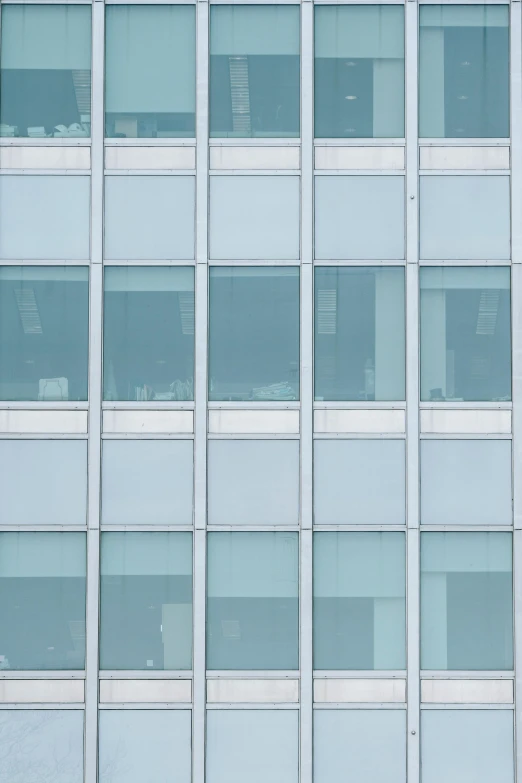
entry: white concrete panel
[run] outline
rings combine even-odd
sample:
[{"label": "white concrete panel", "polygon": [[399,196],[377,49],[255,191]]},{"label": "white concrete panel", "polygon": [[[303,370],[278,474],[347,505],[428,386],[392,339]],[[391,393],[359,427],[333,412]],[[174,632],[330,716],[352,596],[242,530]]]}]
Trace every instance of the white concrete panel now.
[{"label": "white concrete panel", "polygon": [[494,170],[509,169],[510,163],[509,147],[474,146],[470,147],[462,146],[451,147],[445,146],[420,146],[420,169],[457,170]]},{"label": "white concrete panel", "polygon": [[8,146],[0,148],[0,169],[29,169],[33,170],[40,169],[48,170],[52,169],[65,170],[88,170],[90,166],[90,147],[68,146],[31,147],[27,146]]},{"label": "white concrete panel", "polygon": [[83,434],[87,432],[87,411],[39,410],[0,410],[0,432],[8,434]]},{"label": "white concrete panel", "polygon": [[381,679],[377,678],[367,679],[345,679],[331,678],[329,679],[314,679],[314,702],[335,703],[403,703],[406,699],[406,679]]},{"label": "white concrete panel", "polygon": [[299,410],[210,410],[208,431],[212,434],[299,434]]},{"label": "white concrete panel", "polygon": [[156,411],[146,410],[142,411],[136,410],[104,410],[103,415],[103,432],[108,433],[144,433],[189,434],[193,433],[193,410],[178,410]]},{"label": "white concrete panel", "polygon": [[0,703],[84,703],[84,680],[79,679],[71,680],[39,680],[29,679],[17,680],[5,679],[0,681]]},{"label": "white concrete panel", "polygon": [[107,146],[105,150],[105,168],[113,170],[191,170],[195,168],[195,147],[191,146],[168,147],[164,146],[155,147]]},{"label": "white concrete panel", "polygon": [[208,679],[207,684],[207,702],[212,703],[297,703],[299,699],[299,681],[282,679]]},{"label": "white concrete panel", "polygon": [[314,432],[319,433],[363,433],[367,434],[378,433],[388,433],[399,434],[405,432],[405,413],[403,409],[394,410],[360,409],[346,410],[322,409],[314,410]]},{"label": "white concrete panel", "polygon": [[461,410],[423,409],[420,413],[421,433],[446,434],[511,434],[511,410]]},{"label": "white concrete panel", "polygon": [[464,679],[448,680],[447,679],[421,680],[421,700],[428,703],[459,704],[513,704],[513,680],[468,680]]},{"label": "white concrete panel", "polygon": [[296,146],[265,146],[261,147],[249,146],[210,146],[210,169],[220,170],[294,170],[300,168],[300,148]]},{"label": "white concrete panel", "polygon": [[100,702],[107,703],[171,703],[175,702],[190,703],[192,696],[192,687],[191,680],[179,680],[175,679],[165,680],[154,679],[140,680],[110,680],[102,679],[100,683]]},{"label": "white concrete panel", "polygon": [[405,166],[405,154],[404,147],[395,146],[391,147],[368,146],[364,147],[350,146],[315,146],[315,170],[402,170]]}]

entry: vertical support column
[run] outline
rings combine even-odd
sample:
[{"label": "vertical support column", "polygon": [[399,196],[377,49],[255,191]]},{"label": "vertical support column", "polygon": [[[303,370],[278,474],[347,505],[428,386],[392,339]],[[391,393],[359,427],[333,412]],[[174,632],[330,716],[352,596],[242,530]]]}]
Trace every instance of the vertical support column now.
[{"label": "vertical support column", "polygon": [[102,0],[94,0],[92,7],[92,95],[91,118],[91,251],[89,317],[89,377],[88,452],[88,506],[86,647],[85,718],[85,783],[97,783],[98,732],[98,665],[99,605],[100,498],[101,448],[102,354],[103,272],[103,180],[104,158],[104,4]]},{"label": "vertical support column", "polygon": [[312,533],[313,516],[312,495],[313,434],[313,165],[313,20],[314,6],[310,0],[303,0],[301,7],[301,241],[301,300],[300,304],[301,372],[300,485],[300,518],[301,522],[300,543],[300,783],[313,783],[313,675],[312,644]]},{"label": "vertical support column", "polygon": [[408,672],[407,691],[407,773],[408,783],[420,783],[420,671],[419,648],[420,617],[419,552],[419,332],[419,268],[418,261],[419,231],[418,120],[418,6],[416,0],[407,0],[405,5],[406,85],[406,318],[407,329],[406,388],[407,411],[406,415],[407,495],[407,665]]},{"label": "vertical support column", "polygon": [[510,24],[510,59],[511,175],[511,241],[512,275],[511,279],[512,293],[512,375],[513,415],[512,419],[513,491],[514,532],[513,549],[514,582],[515,684],[515,758],[516,780],[522,775],[522,721],[520,711],[522,704],[522,247],[522,50],[522,8],[520,0],[512,0]]},{"label": "vertical support column", "polygon": [[207,480],[206,474],[207,452],[207,355],[208,307],[207,303],[208,287],[208,60],[209,34],[209,6],[207,0],[198,0],[196,5],[197,19],[196,78],[196,269],[195,304],[195,344],[194,495],[194,609],[193,630],[194,634],[193,659],[193,732],[192,745],[193,783],[205,783],[205,725],[206,689],[205,633],[206,607],[206,502]]}]

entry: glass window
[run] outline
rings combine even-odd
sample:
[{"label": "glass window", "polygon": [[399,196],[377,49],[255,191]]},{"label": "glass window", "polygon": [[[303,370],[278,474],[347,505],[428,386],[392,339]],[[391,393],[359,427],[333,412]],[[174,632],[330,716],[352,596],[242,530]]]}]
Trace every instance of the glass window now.
[{"label": "glass window", "polygon": [[225,532],[208,534],[207,615],[207,668],[215,670],[281,670],[298,668],[298,534],[283,532]]},{"label": "glass window", "polygon": [[314,524],[338,525],[343,524],[385,525],[390,524],[398,525],[405,524],[405,444],[404,440],[376,439],[369,440],[357,439],[317,439],[314,443]]},{"label": "glass window", "polygon": [[479,138],[486,137],[503,138],[509,135],[509,5],[427,5],[420,7],[419,78],[419,133],[421,137]]},{"label": "glass window", "polygon": [[386,260],[403,259],[405,255],[404,192],[404,176],[379,176],[337,175],[337,176],[315,176],[315,258],[327,260]]},{"label": "glass window", "polygon": [[0,439],[0,524],[9,525],[86,525],[87,478],[87,440],[50,440]]},{"label": "glass window", "polygon": [[421,747],[422,783],[463,783],[469,781],[475,783],[514,783],[513,711],[504,709],[468,709],[438,710],[421,710]]},{"label": "glass window", "polygon": [[295,267],[212,267],[210,271],[209,316],[209,399],[236,401],[278,401],[299,399],[299,270]]},{"label": "glass window", "polygon": [[102,455],[102,524],[126,525],[130,524],[147,525],[191,524],[193,504],[193,442],[189,440],[103,440]]},{"label": "glass window", "polygon": [[101,539],[100,669],[157,670],[186,670],[191,668],[192,660],[192,534],[183,532],[104,532]]},{"label": "glass window", "polygon": [[85,535],[81,533],[2,532],[0,536],[0,620],[1,635],[0,644],[0,670],[82,670],[85,664],[86,543]]},{"label": "glass window", "polygon": [[389,783],[403,783],[406,779],[406,711],[393,709],[381,710],[320,709],[314,711],[314,783],[344,783],[348,780],[360,783],[375,783],[380,780]]},{"label": "glass window", "polygon": [[420,269],[421,349],[421,401],[453,400],[458,401],[502,401],[511,399],[510,270],[506,267],[425,267]]},{"label": "glass window", "polygon": [[314,574],[313,629],[314,669],[331,670],[375,670],[404,669],[406,665],[405,640],[406,636],[405,599],[405,541],[403,533],[361,532],[325,532],[314,534]]},{"label": "glass window", "polygon": [[299,771],[298,749],[299,745],[298,710],[281,710],[207,710],[207,744],[206,783],[268,783],[298,783]]},{"label": "glass window", "polygon": [[88,384],[88,269],[84,267],[50,267],[0,266],[0,399],[18,401],[72,401],[87,400]]},{"label": "glass window", "polygon": [[194,258],[195,190],[195,178],[191,176],[126,175],[126,176],[105,176],[105,212],[104,257],[111,260],[189,260]]},{"label": "glass window", "polygon": [[509,670],[513,668],[512,575],[512,538],[510,533],[471,532],[421,533],[421,667],[426,670]]},{"label": "glass window", "polygon": [[144,781],[186,783],[191,783],[191,710],[112,710],[99,711],[99,783],[144,783]]},{"label": "glass window", "polygon": [[299,260],[300,194],[300,178],[295,176],[225,176],[219,175],[210,177],[210,258],[218,260]]},{"label": "glass window", "polygon": [[[90,176],[34,175],[0,175],[0,223],[2,227],[0,234],[0,258],[11,260],[88,260],[90,255]],[[8,7],[24,8],[21,5]]]},{"label": "glass window", "polygon": [[84,778],[83,759],[84,711],[75,709],[62,710],[50,709],[37,710],[17,709],[1,709],[0,714],[0,783],[83,783]]},{"label": "glass window", "polygon": [[314,363],[314,387],[316,400],[368,401],[405,399],[405,284],[403,268],[349,267],[316,267],[315,272]]},{"label": "glass window", "polygon": [[169,401],[193,400],[194,348],[194,271],[192,267],[106,267],[104,274],[104,400]]},{"label": "glass window", "polygon": [[91,104],[91,5],[12,5],[2,8],[0,96],[0,136],[9,137],[21,136],[34,138],[53,137],[90,137]]},{"label": "glass window", "polygon": [[510,243],[510,176],[457,175],[431,176],[420,176],[420,258],[428,260],[508,260],[511,254]]},{"label": "glass window", "polygon": [[226,5],[210,7],[210,137],[298,137],[300,130],[300,40],[299,6]]},{"label": "glass window", "polygon": [[430,440],[421,440],[421,520],[422,524],[491,525],[512,525],[512,457],[510,440]]},{"label": "glass window", "polygon": [[404,137],[404,8],[397,6],[370,5],[336,6],[315,7],[315,136],[325,138]]},{"label": "glass window", "polygon": [[195,7],[188,5],[165,6],[157,5],[122,5],[106,7],[106,34],[105,67],[106,80],[105,111],[106,136],[120,138],[137,138],[194,137],[195,130]]},{"label": "glass window", "polygon": [[210,440],[208,444],[208,523],[230,525],[299,525],[299,440]]}]

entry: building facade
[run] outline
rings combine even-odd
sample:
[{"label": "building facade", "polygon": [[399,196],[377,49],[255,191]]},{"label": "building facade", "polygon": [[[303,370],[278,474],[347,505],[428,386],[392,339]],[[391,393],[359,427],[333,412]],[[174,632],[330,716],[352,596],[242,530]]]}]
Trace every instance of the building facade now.
[{"label": "building facade", "polygon": [[377,783],[515,783],[522,750],[522,39],[521,3],[327,2],[6,2],[0,1],[0,783]]}]

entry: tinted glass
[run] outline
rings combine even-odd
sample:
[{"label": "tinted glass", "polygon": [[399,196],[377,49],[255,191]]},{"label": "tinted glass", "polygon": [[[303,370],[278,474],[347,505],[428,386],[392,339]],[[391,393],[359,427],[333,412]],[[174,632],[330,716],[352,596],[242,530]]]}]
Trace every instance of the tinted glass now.
[{"label": "tinted glass", "polygon": [[299,7],[295,6],[211,6],[210,14],[210,137],[298,137],[300,128],[300,76]]}]

